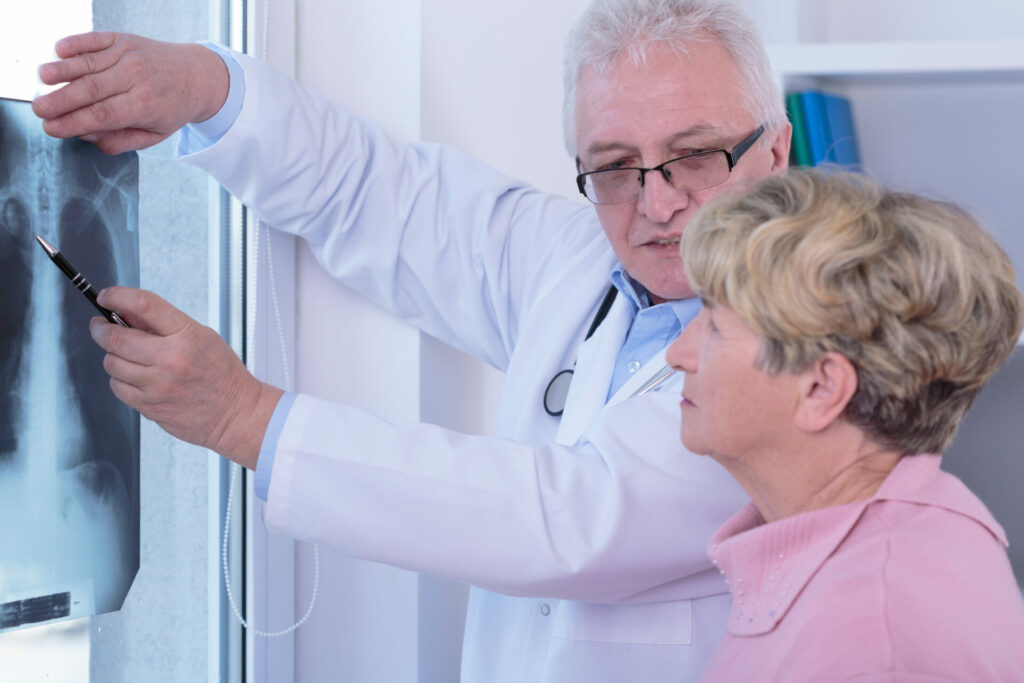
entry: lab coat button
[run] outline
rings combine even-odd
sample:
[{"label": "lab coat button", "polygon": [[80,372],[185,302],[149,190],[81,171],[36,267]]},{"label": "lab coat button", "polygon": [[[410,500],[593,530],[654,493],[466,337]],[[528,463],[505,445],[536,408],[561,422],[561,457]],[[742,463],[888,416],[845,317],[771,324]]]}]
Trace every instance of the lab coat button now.
[{"label": "lab coat button", "polygon": [[640,369],[641,365],[640,361],[633,360],[628,366],[628,370],[631,374],[634,373]]},{"label": "lab coat button", "polygon": [[550,606],[545,603],[540,606],[540,611],[543,616],[548,616],[550,613]]}]

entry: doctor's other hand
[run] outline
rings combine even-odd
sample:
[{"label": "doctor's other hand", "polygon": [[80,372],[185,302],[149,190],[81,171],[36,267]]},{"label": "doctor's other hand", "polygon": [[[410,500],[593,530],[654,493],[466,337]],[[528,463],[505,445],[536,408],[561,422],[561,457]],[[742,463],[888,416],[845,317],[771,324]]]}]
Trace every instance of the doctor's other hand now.
[{"label": "doctor's other hand", "polygon": [[125,328],[95,316],[90,322],[91,337],[107,352],[103,366],[111,377],[110,386],[117,398],[179,439],[208,448],[250,469],[255,468],[263,438],[273,412],[283,392],[258,380],[248,371],[225,341],[213,330],[199,323],[152,292],[124,287],[110,287],[99,294],[100,304],[117,312],[133,327]]},{"label": "doctor's other hand", "polygon": [[39,78],[48,85],[68,84],[55,91],[38,97],[32,103],[34,113],[44,120],[43,129],[52,136],[60,138],[81,137],[95,143],[101,150],[109,154],[146,148],[162,141],[188,123],[206,120],[218,111],[227,97],[229,82],[227,69],[220,57],[201,45],[160,42],[134,35],[109,32],[92,32],[63,38],[56,45],[57,61],[39,66]]}]

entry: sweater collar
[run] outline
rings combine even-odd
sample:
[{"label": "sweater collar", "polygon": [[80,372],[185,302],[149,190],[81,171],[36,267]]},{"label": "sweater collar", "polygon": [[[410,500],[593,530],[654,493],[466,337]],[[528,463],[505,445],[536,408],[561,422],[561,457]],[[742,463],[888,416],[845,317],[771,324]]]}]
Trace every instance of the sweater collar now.
[{"label": "sweater collar", "polygon": [[904,456],[871,499],[815,510],[767,523],[753,504],[749,504],[725,523],[711,538],[709,554],[729,582],[733,598],[728,630],[735,635],[757,635],[772,631],[813,577],[849,534],[870,505],[883,501],[898,501],[939,506],[974,519],[983,525],[1006,546],[1006,534],[984,506],[958,479],[939,470],[940,457],[933,455]]}]

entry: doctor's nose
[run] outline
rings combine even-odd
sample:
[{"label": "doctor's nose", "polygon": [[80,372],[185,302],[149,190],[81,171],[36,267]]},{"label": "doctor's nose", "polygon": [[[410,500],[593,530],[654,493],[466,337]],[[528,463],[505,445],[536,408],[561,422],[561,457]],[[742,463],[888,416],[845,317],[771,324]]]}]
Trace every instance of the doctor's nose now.
[{"label": "doctor's nose", "polygon": [[637,209],[640,214],[655,223],[667,223],[677,212],[685,209],[689,206],[690,200],[689,192],[685,189],[680,189],[672,186],[660,171],[653,171],[646,174],[637,203]]}]

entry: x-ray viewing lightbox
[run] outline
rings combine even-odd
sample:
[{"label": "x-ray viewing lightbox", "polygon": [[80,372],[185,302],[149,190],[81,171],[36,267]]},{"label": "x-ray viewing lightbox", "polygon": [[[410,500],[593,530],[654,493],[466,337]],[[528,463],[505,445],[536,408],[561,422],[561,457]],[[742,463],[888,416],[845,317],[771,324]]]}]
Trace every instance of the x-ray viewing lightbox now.
[{"label": "x-ray viewing lightbox", "polygon": [[88,321],[99,312],[46,257],[34,238],[36,233],[58,248],[98,290],[113,284],[138,286],[138,157],[133,153],[108,157],[90,144],[76,140],[59,141],[46,135],[27,102],[0,99],[0,422],[0,631],[120,609],[139,567],[139,416],[115,399],[102,366],[103,353],[88,336]]}]

